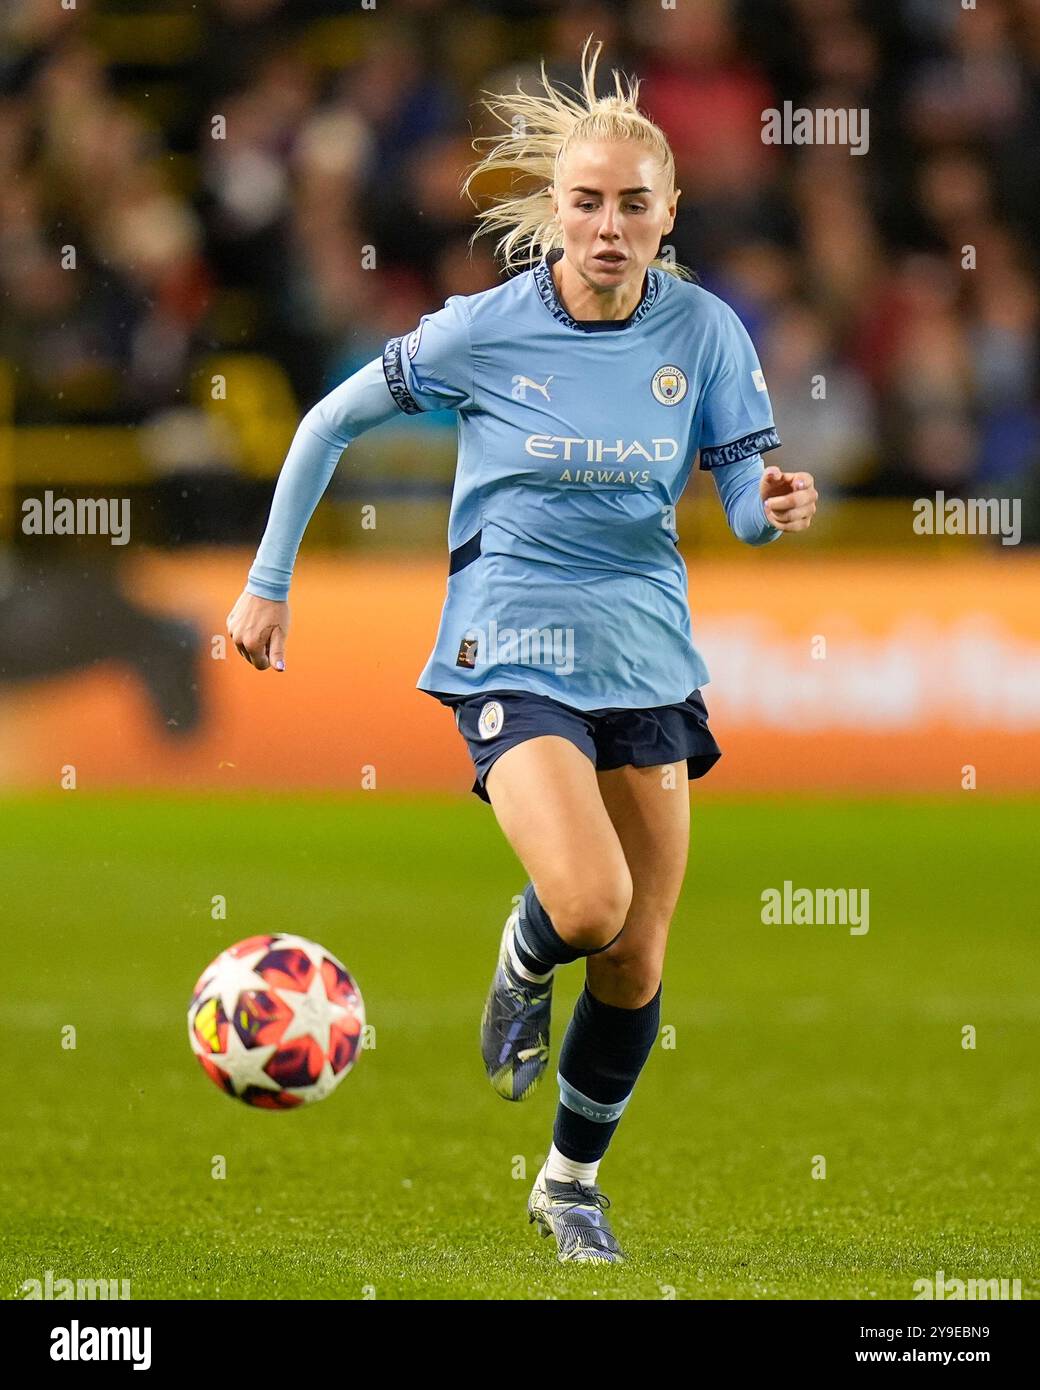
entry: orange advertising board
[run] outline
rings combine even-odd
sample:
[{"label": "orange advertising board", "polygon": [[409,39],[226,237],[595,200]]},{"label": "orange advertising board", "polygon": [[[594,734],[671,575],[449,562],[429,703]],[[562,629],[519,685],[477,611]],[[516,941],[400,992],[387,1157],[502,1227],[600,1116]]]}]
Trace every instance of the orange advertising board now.
[{"label": "orange advertising board", "polygon": [[[970,766],[980,791],[1033,790],[1040,774],[1040,556],[983,554],[964,559],[826,559],[690,566],[694,636],[713,675],[704,693],[724,758],[701,786],[707,790],[957,791]],[[193,619],[202,634],[199,668],[205,714],[198,733],[175,738],[156,717],[134,672],[114,665],[0,690],[0,785],[60,787],[63,768],[74,767],[77,788],[358,789],[374,779],[376,790],[468,792],[472,768],[449,711],[413,686],[432,645],[444,593],[446,563],[425,557],[304,557],[294,587],[286,674],[258,673],[220,643],[226,614],[240,589],[252,554],[209,550],[128,560],[122,583],[140,603]]]}]

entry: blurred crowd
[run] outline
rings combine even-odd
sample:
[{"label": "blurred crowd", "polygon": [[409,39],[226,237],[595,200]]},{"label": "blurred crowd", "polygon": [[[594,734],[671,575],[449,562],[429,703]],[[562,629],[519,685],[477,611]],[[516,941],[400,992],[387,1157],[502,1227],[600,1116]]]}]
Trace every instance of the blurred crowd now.
[{"label": "blurred crowd", "polygon": [[[77,0],[8,0],[0,15],[0,358],[12,364],[17,422],[145,424],[191,402],[201,366],[214,351],[262,353],[280,364],[302,410],[452,293],[476,293],[500,280],[489,243],[470,248],[473,206],[458,195],[474,136],[491,129],[476,102],[480,92],[534,86],[541,56],[552,78],[574,84],[584,35],[604,39],[599,88],[607,91],[612,66],[642,78],[640,105],[671,137],[682,196],[671,243],[677,258],[737,309],[758,343],[789,465],[814,471],[832,492],[896,494],[1019,488],[1040,472],[1038,345],[1040,213],[1040,0],[872,0],[699,0],[669,8],[654,0],[566,4],[521,0],[401,0],[368,8],[341,0]],[[762,112],[788,101],[796,107],[869,109],[869,149],[763,144]]]}]

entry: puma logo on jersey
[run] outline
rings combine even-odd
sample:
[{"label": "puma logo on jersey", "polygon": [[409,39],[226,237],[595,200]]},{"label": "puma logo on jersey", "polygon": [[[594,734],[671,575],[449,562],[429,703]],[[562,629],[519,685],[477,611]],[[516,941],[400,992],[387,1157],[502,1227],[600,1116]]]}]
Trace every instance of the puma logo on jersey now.
[{"label": "puma logo on jersey", "polygon": [[513,390],[512,395],[514,399],[522,400],[526,399],[526,392],[527,388],[540,392],[546,401],[551,401],[548,389],[549,384],[554,378],[553,374],[549,376],[544,384],[540,384],[525,375],[518,375],[513,376]]}]

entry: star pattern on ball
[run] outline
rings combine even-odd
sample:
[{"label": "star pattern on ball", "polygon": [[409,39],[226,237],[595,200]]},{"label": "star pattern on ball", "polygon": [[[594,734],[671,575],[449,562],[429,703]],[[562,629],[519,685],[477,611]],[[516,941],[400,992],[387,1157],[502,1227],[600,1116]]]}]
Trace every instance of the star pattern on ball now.
[{"label": "star pattern on ball", "polygon": [[292,1016],[281,1037],[281,1044],[307,1035],[314,1039],[324,1055],[329,1055],[332,1025],[350,1016],[351,1010],[332,1001],[328,997],[319,962],[315,962],[315,969],[306,992],[291,990],[283,986],[279,988],[279,997],[292,1009]]},{"label": "star pattern on ball", "polygon": [[333,1069],[330,1061],[327,1056],[319,1074],[311,1085],[300,1088],[288,1087],[284,1088],[285,1094],[296,1096],[307,1101],[316,1101],[324,1098],[335,1088],[339,1079]]},{"label": "star pattern on ball", "polygon": [[296,934],[286,933],[280,933],[274,936],[268,948],[269,951],[296,949],[301,951],[315,966],[319,966],[324,958],[324,951],[311,940]]},{"label": "star pattern on ball", "polygon": [[[268,989],[267,982],[255,971],[256,964],[270,952],[271,946],[265,945],[239,958],[226,951],[214,963],[210,977],[219,979],[219,988],[212,996],[219,1000],[225,1019],[232,1020],[237,1009],[240,994],[244,991],[264,992]],[[204,986],[207,982],[205,978],[200,983]]]},{"label": "star pattern on ball", "polygon": [[227,1047],[224,1053],[207,1054],[208,1060],[218,1067],[228,1078],[236,1095],[240,1096],[250,1085],[277,1092],[281,1089],[278,1083],[263,1070],[266,1064],[277,1050],[276,1045],[266,1045],[250,1048],[245,1046],[232,1022],[227,1029]]},{"label": "star pattern on ball", "polygon": [[209,1076],[225,1093],[250,1105],[271,1108],[286,1108],[323,1099],[336,1089],[355,1063],[365,1014],[361,994],[345,966],[317,942],[288,931],[249,938],[222,952],[204,971],[195,988],[187,1014],[190,1043]]}]

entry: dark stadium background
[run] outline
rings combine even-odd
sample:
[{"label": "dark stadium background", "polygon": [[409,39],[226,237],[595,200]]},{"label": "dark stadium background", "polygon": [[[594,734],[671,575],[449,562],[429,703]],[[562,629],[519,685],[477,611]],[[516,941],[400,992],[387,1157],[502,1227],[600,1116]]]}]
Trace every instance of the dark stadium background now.
[{"label": "dark stadium background", "polygon": [[[6,418],[19,425],[149,430],[141,484],[161,465],[201,471],[211,507],[165,508],[153,539],[254,539],[267,490],[254,488],[197,398],[213,354],[255,354],[256,389],[280,426],[452,293],[478,293],[498,280],[487,244],[468,256],[473,207],[458,195],[479,88],[507,89],[545,58],[551,77],[573,83],[581,40],[590,31],[605,41],[600,88],[614,65],[643,78],[643,104],[673,141],[682,196],[672,242],[677,257],[738,308],[760,346],[786,447],[834,498],[1031,486],[1038,460],[1036,247],[1040,244],[1040,6],[1033,0],[990,0],[974,12],[927,0],[864,6],[837,0],[710,0],[663,13],[658,4],[443,3],[405,0],[370,11],[331,0],[214,0],[211,4],[78,1],[73,14],[46,0],[16,0],[3,14],[0,254]],[[761,143],[761,112],[786,100],[812,107],[870,107],[870,155],[860,159],[839,148],[771,147]],[[807,364],[833,376],[826,434],[815,430],[801,388]],[[120,447],[105,435],[70,437],[87,482]],[[978,270],[960,274],[961,247],[978,247]],[[61,245],[78,247],[76,273],[59,268]],[[276,470],[283,436],[261,465],[266,479]],[[211,139],[213,116],[226,117],[227,139]],[[376,268],[361,268],[361,247],[375,247]]]}]

